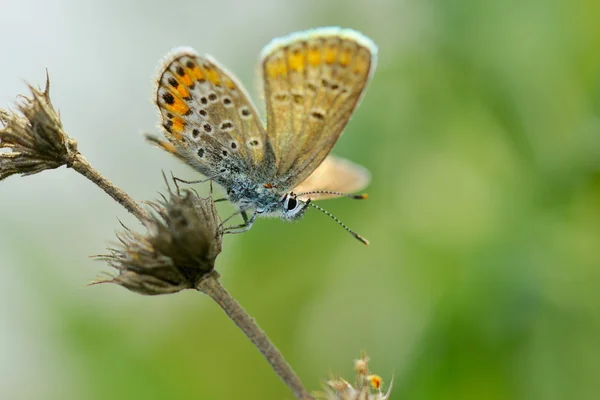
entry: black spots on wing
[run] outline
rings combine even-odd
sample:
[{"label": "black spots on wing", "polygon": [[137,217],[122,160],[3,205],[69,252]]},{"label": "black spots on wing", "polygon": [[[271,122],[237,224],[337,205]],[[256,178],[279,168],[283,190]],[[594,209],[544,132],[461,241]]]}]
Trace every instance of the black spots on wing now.
[{"label": "black spots on wing", "polygon": [[192,134],[193,137],[196,138],[200,135],[200,131],[197,129],[193,129]]},{"label": "black spots on wing", "polygon": [[201,104],[206,105],[208,103],[208,99],[207,98],[203,96],[203,97],[200,98],[200,100]]},{"label": "black spots on wing", "polygon": [[177,88],[179,86],[179,82],[174,78],[173,77],[169,77],[168,80],[168,82],[172,87]]},{"label": "black spots on wing", "polygon": [[162,97],[166,104],[171,105],[175,102],[175,100],[174,96],[170,93],[166,92],[167,93],[163,93]]},{"label": "black spots on wing", "polygon": [[211,125],[207,123],[206,123],[202,126],[204,130],[204,131],[208,133],[212,132],[212,128],[213,129]]},{"label": "black spots on wing", "polygon": [[318,120],[322,120],[325,118],[325,114],[323,111],[319,110],[315,110],[313,109],[310,113],[309,115],[313,118],[317,119]]},{"label": "black spots on wing", "polygon": [[318,84],[314,82],[310,82],[310,81],[306,83],[306,88],[311,92],[317,92],[319,87],[319,86],[324,88],[325,89],[329,89],[333,91],[340,89],[340,85],[339,82],[331,82],[326,79],[321,79],[321,80]]},{"label": "black spots on wing", "polygon": [[185,75],[185,71],[182,66],[177,66],[176,68],[176,72],[179,76],[183,77]]},{"label": "black spots on wing", "polygon": [[242,118],[249,118],[252,116],[251,112],[249,108],[245,106],[244,106],[240,108],[240,111],[239,111]]},{"label": "black spots on wing", "polygon": [[283,102],[288,100],[288,93],[286,92],[278,92],[273,95],[274,100],[278,102]]},{"label": "black spots on wing", "polygon": [[236,142],[234,141],[233,140],[230,144],[231,148],[234,150],[236,150],[238,146]]},{"label": "black spots on wing", "polygon": [[247,141],[247,145],[252,148],[257,148],[261,144],[260,140],[259,140],[255,138],[252,138]]},{"label": "black spots on wing", "polygon": [[197,153],[200,158],[203,158],[205,153],[205,150],[203,148],[199,148],[201,149],[198,149]]},{"label": "black spots on wing", "polygon": [[216,101],[218,97],[215,93],[210,93],[208,96],[208,100],[212,102]]},{"label": "black spots on wing", "polygon": [[205,117],[209,114],[208,113],[205,109],[200,109],[199,112],[200,115],[204,117]]},{"label": "black spots on wing", "polygon": [[220,128],[221,130],[226,132],[230,131],[234,129],[234,125],[232,121],[223,121],[220,126]]},{"label": "black spots on wing", "polygon": [[191,69],[193,69],[195,66],[195,64],[190,60],[189,59],[186,63],[186,66]]},{"label": "black spots on wing", "polygon": [[223,156],[227,157],[229,154],[227,150],[222,150],[222,152]]},{"label": "black spots on wing", "polygon": [[223,97],[222,101],[224,105],[224,106],[229,107],[233,105],[232,99],[226,96],[224,97]]}]

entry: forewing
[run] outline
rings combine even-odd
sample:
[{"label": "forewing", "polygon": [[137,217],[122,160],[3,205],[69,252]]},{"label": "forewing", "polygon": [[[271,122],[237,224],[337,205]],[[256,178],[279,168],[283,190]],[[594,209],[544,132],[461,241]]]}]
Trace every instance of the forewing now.
[{"label": "forewing", "polygon": [[300,33],[276,40],[264,49],[262,59],[262,69],[267,110],[267,124],[268,140],[273,150],[275,159],[275,184],[284,189],[291,188],[306,179],[325,158],[339,137],[363,94],[366,85],[375,67],[377,49],[370,39],[353,30],[334,28],[324,28]]},{"label": "forewing", "polygon": [[233,76],[208,56],[201,57],[191,49],[177,49],[167,56],[159,70],[154,100],[160,112],[162,126],[168,142],[152,137],[148,139],[187,162],[206,176],[211,176],[221,172],[223,168],[243,168],[246,172],[253,171],[263,160],[266,131],[253,105],[242,87]]},{"label": "forewing", "polygon": [[[366,168],[342,158],[331,155],[329,155],[313,172],[307,179],[294,188],[293,192],[299,194],[306,192],[321,191],[328,191],[344,193],[353,193],[363,189],[370,183],[370,173]],[[320,200],[338,197],[338,195],[326,193],[316,193],[312,194],[297,196],[303,200]]]}]

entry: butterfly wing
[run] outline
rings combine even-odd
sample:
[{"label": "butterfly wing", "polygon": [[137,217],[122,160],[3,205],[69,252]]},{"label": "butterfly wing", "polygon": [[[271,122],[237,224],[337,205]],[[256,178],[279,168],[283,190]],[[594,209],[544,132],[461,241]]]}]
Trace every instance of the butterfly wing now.
[{"label": "butterfly wing", "polygon": [[353,30],[336,28],[323,28],[291,35],[282,39],[277,39],[265,48],[262,57],[262,70],[267,112],[267,129],[268,141],[274,152],[274,183],[284,190],[292,188],[302,182],[320,165],[336,142],[358,103],[375,66],[377,49],[370,39]]},{"label": "butterfly wing", "polygon": [[[319,191],[328,191],[346,193],[351,193],[359,191],[365,188],[370,181],[371,176],[368,170],[361,166],[343,158],[329,155],[325,159],[313,172],[307,179],[294,188],[293,192],[299,194],[306,192]],[[321,200],[338,197],[338,195],[327,193],[313,193],[315,194],[301,195],[297,196],[302,200]]]},{"label": "butterfly wing", "polygon": [[213,176],[237,168],[252,172],[263,162],[266,132],[256,110],[243,88],[234,77],[209,56],[200,56],[191,49],[183,48],[175,50],[167,56],[161,65],[156,83],[154,100],[159,110],[164,134],[168,141],[164,141],[152,136],[148,136],[149,140],[188,163],[206,176]]}]

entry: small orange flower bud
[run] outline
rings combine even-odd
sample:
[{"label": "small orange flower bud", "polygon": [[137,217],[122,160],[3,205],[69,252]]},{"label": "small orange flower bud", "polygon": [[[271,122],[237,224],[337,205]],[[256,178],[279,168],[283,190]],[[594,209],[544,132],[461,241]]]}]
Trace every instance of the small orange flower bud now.
[{"label": "small orange flower bud", "polygon": [[372,387],[378,390],[380,389],[382,383],[382,379],[380,376],[376,375],[369,375],[367,378],[370,383]]}]

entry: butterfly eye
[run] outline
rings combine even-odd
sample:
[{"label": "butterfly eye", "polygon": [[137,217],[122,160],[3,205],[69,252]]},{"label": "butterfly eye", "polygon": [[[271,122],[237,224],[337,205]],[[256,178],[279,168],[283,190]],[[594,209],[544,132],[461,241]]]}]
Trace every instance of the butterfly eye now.
[{"label": "butterfly eye", "polygon": [[286,210],[289,211],[290,211],[296,208],[297,204],[297,200],[295,198],[291,197],[287,197],[287,198],[284,205]]},{"label": "butterfly eye", "polygon": [[285,195],[282,202],[282,209],[281,218],[286,221],[291,221],[300,219],[303,215],[307,207],[310,203],[310,199],[305,202],[297,199],[296,194],[290,193]]}]

